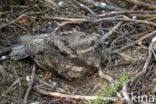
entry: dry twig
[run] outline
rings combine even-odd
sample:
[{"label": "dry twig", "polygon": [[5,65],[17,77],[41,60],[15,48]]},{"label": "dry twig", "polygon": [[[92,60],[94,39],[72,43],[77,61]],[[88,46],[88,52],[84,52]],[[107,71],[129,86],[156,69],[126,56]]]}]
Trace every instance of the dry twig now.
[{"label": "dry twig", "polygon": [[[80,23],[80,22],[77,22],[77,21],[74,22],[74,21],[66,21],[61,23],[61,24],[58,24],[58,26],[54,29],[54,31],[52,32],[52,34],[55,34],[62,27],[68,24],[76,24],[76,23]],[[81,23],[82,23],[82,22]]]},{"label": "dry twig", "polygon": [[122,93],[124,97],[124,100],[126,100],[127,104],[133,104],[130,99],[127,91],[127,84],[125,83],[123,83],[122,89]]},{"label": "dry twig", "polygon": [[89,20],[85,18],[74,18],[60,17],[50,17],[46,16],[42,18],[45,19],[49,19],[56,20],[65,21],[69,21],[79,23],[85,22],[89,22]]},{"label": "dry twig", "polygon": [[107,17],[109,18],[101,18],[94,21],[96,24],[96,22],[107,21],[119,21],[132,22],[141,23],[150,25],[156,27],[156,23],[145,20],[139,20],[127,18],[119,18],[109,17],[111,18]]},{"label": "dry twig", "polygon": [[148,56],[144,65],[141,71],[139,72],[133,77],[130,79],[133,81],[137,78],[142,75],[146,72],[149,65],[151,61],[153,51],[152,53],[152,51],[156,42],[154,41],[153,40],[149,47]]},{"label": "dry twig", "polygon": [[14,20],[13,20],[6,24],[0,26],[0,30],[1,29],[12,24],[16,22],[27,15],[23,14],[19,16],[19,17]]},{"label": "dry twig", "polygon": [[49,10],[44,10],[46,11],[36,12],[29,12],[21,14],[20,16],[13,20],[7,23],[0,26],[0,30],[1,29],[5,27],[15,23],[21,19],[22,18],[29,15],[30,16],[35,15],[39,15],[47,12]]},{"label": "dry twig", "polygon": [[105,101],[115,101],[120,100],[118,98],[114,97],[104,97],[94,96],[90,96],[76,95],[72,95],[64,94],[56,92],[46,91],[42,89],[37,86],[35,86],[34,89],[35,90],[39,93],[43,95],[51,96],[54,97],[58,97],[67,99],[71,99],[84,100],[96,100],[97,98]]},{"label": "dry twig", "polygon": [[112,35],[114,31],[120,27],[123,22],[119,22],[118,24],[113,27],[110,31],[103,36],[102,35],[101,42],[102,43],[104,43],[107,38],[108,40],[108,37]]},{"label": "dry twig", "polygon": [[156,11],[133,11],[129,10],[131,11],[113,11],[106,13],[97,15],[97,17],[104,17],[109,16],[120,15],[124,15],[129,14],[127,15],[138,14],[144,14],[142,15],[146,14],[150,15],[148,14],[156,14]]},{"label": "dry twig", "polygon": [[115,82],[113,78],[108,75],[104,74],[100,68],[98,71],[98,76],[103,79],[108,81],[110,83],[114,83]]},{"label": "dry twig", "polygon": [[52,18],[48,17],[47,19],[59,20],[66,21],[70,21],[78,23],[82,23],[87,22],[95,23],[105,21],[109,21],[107,22],[112,21],[118,21],[129,22],[133,22],[146,24],[156,27],[156,23],[149,21],[145,20],[141,20],[126,18],[116,18],[112,17],[102,18],[92,18],[88,19],[84,18],[73,18],[59,17],[50,17]]},{"label": "dry twig", "polygon": [[34,65],[33,68],[30,80],[28,89],[27,90],[25,94],[23,104],[27,104],[30,91],[31,91],[33,83],[34,83],[34,78],[36,69],[36,65]]},{"label": "dry twig", "polygon": [[[110,76],[103,73],[101,69],[99,70],[98,71],[98,76],[103,79],[108,81],[111,85],[112,87],[115,82],[115,80]],[[122,101],[122,97],[121,94],[116,91],[114,91],[120,100]]]},{"label": "dry twig", "polygon": [[154,4],[146,3],[142,1],[136,0],[125,0],[128,2],[135,4],[135,5],[142,6],[150,8],[156,9],[156,5]]},{"label": "dry twig", "polygon": [[91,14],[91,15],[96,16],[96,13],[94,12],[89,8],[83,4],[79,2],[76,0],[70,0],[73,2],[78,6],[84,10],[85,10]]},{"label": "dry twig", "polygon": [[140,42],[145,39],[156,34],[156,31],[154,31],[150,33],[145,35],[139,39],[121,48],[116,50],[112,51],[112,53],[117,53],[127,48],[136,44],[139,44],[140,46]]}]

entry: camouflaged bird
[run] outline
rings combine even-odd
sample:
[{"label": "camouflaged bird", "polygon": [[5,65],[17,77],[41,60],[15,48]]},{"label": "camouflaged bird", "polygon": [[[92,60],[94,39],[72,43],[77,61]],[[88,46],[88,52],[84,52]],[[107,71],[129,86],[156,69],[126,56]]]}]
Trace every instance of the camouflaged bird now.
[{"label": "camouflaged bird", "polygon": [[17,52],[18,49],[14,48],[10,54],[10,57],[17,60],[23,57],[30,56],[37,64],[37,65],[43,69],[47,69],[54,70],[59,74],[64,77],[68,79],[76,78],[89,75],[93,73],[100,67],[100,63],[105,60],[105,56],[104,51],[106,51],[102,48],[99,48],[100,36],[100,35],[95,33],[89,34],[88,34],[81,32],[75,31],[71,31],[73,32],[67,32],[49,36],[49,34],[37,35],[39,36],[28,35],[22,36],[20,39],[22,43],[22,46],[18,47],[22,49],[21,53],[20,51]]}]

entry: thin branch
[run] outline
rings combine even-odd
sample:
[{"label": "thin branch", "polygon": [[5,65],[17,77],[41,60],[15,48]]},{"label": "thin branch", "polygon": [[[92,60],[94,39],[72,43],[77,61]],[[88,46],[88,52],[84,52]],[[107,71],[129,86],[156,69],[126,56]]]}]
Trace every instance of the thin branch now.
[{"label": "thin branch", "polygon": [[60,17],[51,17],[45,16],[41,18],[46,19],[50,19],[55,20],[68,21],[80,23],[85,22],[89,22],[89,19],[83,18],[74,18]]},{"label": "thin branch", "polygon": [[141,45],[139,43],[146,38],[147,38],[156,34],[156,31],[152,31],[154,32],[149,33],[137,40],[119,49],[112,51],[112,53],[117,53],[127,48],[136,44],[137,44]]},{"label": "thin branch", "polygon": [[149,14],[147,15],[152,14],[156,14],[156,11],[113,11],[106,13],[97,15],[97,17],[103,17],[116,15],[120,15],[129,14],[129,15],[136,14]]},{"label": "thin branch", "polygon": [[56,90],[54,89],[58,88],[58,86],[57,82],[52,83],[48,83],[43,80],[42,80],[38,78],[34,78],[35,82],[39,82],[40,85],[43,85],[51,89],[52,90]]},{"label": "thin branch", "polygon": [[28,15],[30,16],[35,15],[39,15],[44,13],[48,11],[49,10],[44,10],[46,11],[38,12],[27,12],[23,14],[20,15],[20,16],[13,20],[7,23],[0,26],[0,30],[1,29],[12,24],[17,22],[18,21],[22,18]]},{"label": "thin branch", "polygon": [[[115,80],[110,76],[103,73],[101,69],[99,69],[98,72],[98,76],[103,79],[108,81],[111,85],[113,88],[113,84],[115,83]],[[115,90],[114,91],[120,100],[122,99],[122,97],[120,93]]]},{"label": "thin branch", "polygon": [[29,81],[29,86],[24,97],[24,99],[23,104],[27,104],[28,102],[28,100],[29,94],[32,88],[32,86],[34,82],[34,78],[36,69],[36,65],[34,65],[32,71],[30,82]]},{"label": "thin branch", "polygon": [[60,25],[56,27],[52,33],[53,34],[54,34],[62,27],[68,24],[74,24],[79,23],[81,22],[73,21],[64,21],[66,22],[62,22],[61,24],[58,24]]},{"label": "thin branch", "polygon": [[150,25],[156,27],[156,23],[145,20],[139,20],[127,18],[116,18],[112,17],[114,18],[101,18],[94,21],[95,23],[103,21],[119,21],[132,22],[141,23]]},{"label": "thin branch", "polygon": [[0,28],[1,29],[12,24],[16,22],[25,16],[27,15],[23,14],[21,15],[17,18],[13,20],[6,24],[1,25]]},{"label": "thin branch", "polygon": [[4,97],[6,95],[7,95],[10,90],[18,83],[20,83],[19,80],[20,82],[20,78],[18,79],[9,87],[7,91],[5,91],[0,95]]},{"label": "thin branch", "polygon": [[127,104],[133,104],[131,101],[127,91],[127,84],[125,83],[123,83],[122,89],[122,93],[124,97],[124,100],[126,100]]},{"label": "thin branch", "polygon": [[118,98],[114,97],[106,97],[92,96],[77,95],[74,95],[64,94],[56,92],[46,91],[42,89],[37,86],[35,86],[34,89],[35,90],[39,93],[43,95],[55,97],[65,98],[66,99],[70,99],[85,100],[93,100],[100,99],[106,101],[115,101],[120,100]]},{"label": "thin branch", "polygon": [[156,23],[149,21],[145,20],[141,20],[126,18],[116,18],[112,17],[102,18],[92,18],[88,19],[84,18],[73,18],[59,17],[50,17],[52,18],[48,17],[47,19],[59,20],[66,21],[70,21],[77,22],[78,24],[78,22],[82,23],[87,22],[96,23],[104,21],[109,21],[107,22],[114,21],[118,21],[129,22],[133,22],[146,24],[156,27]]},{"label": "thin branch", "polygon": [[102,35],[101,42],[102,43],[104,43],[107,38],[108,40],[108,37],[112,35],[114,31],[115,31],[120,27],[123,22],[119,22],[118,24],[113,27],[110,31],[103,36]]},{"label": "thin branch", "polygon": [[156,41],[152,41],[151,45],[150,43],[149,49],[148,56],[144,65],[141,71],[139,72],[133,77],[130,79],[133,81],[137,78],[142,75],[146,72],[149,65],[151,61],[152,55],[153,51],[152,53],[153,47],[155,45]]},{"label": "thin branch", "polygon": [[142,2],[144,1],[134,0],[126,0],[127,2],[135,4],[135,5],[142,6],[150,8],[156,9],[156,5],[148,3]]},{"label": "thin branch", "polygon": [[95,1],[94,6],[101,9],[109,10],[113,10],[120,11],[124,9],[117,7],[110,5],[109,5],[104,2],[96,2]]},{"label": "thin branch", "polygon": [[85,10],[91,14],[91,15],[96,16],[96,13],[94,12],[89,8],[83,4],[79,2],[76,0],[70,0],[73,2],[78,6],[84,10]]},{"label": "thin branch", "polygon": [[108,81],[110,83],[114,83],[115,81],[113,78],[108,75],[104,74],[100,68],[98,71],[98,76],[103,79]]}]

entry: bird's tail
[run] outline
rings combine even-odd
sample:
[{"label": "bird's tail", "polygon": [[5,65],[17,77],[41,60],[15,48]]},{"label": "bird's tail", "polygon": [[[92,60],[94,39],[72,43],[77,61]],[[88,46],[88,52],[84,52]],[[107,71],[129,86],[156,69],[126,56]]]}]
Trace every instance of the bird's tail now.
[{"label": "bird's tail", "polygon": [[4,60],[8,58],[12,58],[10,59],[17,60],[22,59],[28,57],[28,55],[25,49],[24,45],[20,44],[18,44],[4,49],[2,50],[0,50],[0,61]]}]

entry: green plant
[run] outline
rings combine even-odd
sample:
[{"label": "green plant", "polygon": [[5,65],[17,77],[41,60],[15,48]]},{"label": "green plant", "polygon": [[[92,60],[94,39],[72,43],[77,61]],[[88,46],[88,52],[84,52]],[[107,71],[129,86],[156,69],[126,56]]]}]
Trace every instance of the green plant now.
[{"label": "green plant", "polygon": [[114,92],[118,90],[122,85],[123,83],[127,83],[129,81],[128,76],[126,73],[123,73],[113,84],[109,85],[108,83],[104,83],[101,90],[98,90],[96,95],[97,97],[97,99],[93,101],[90,101],[89,99],[88,104],[108,104],[108,101],[103,101],[98,97],[109,97],[113,96]]}]

